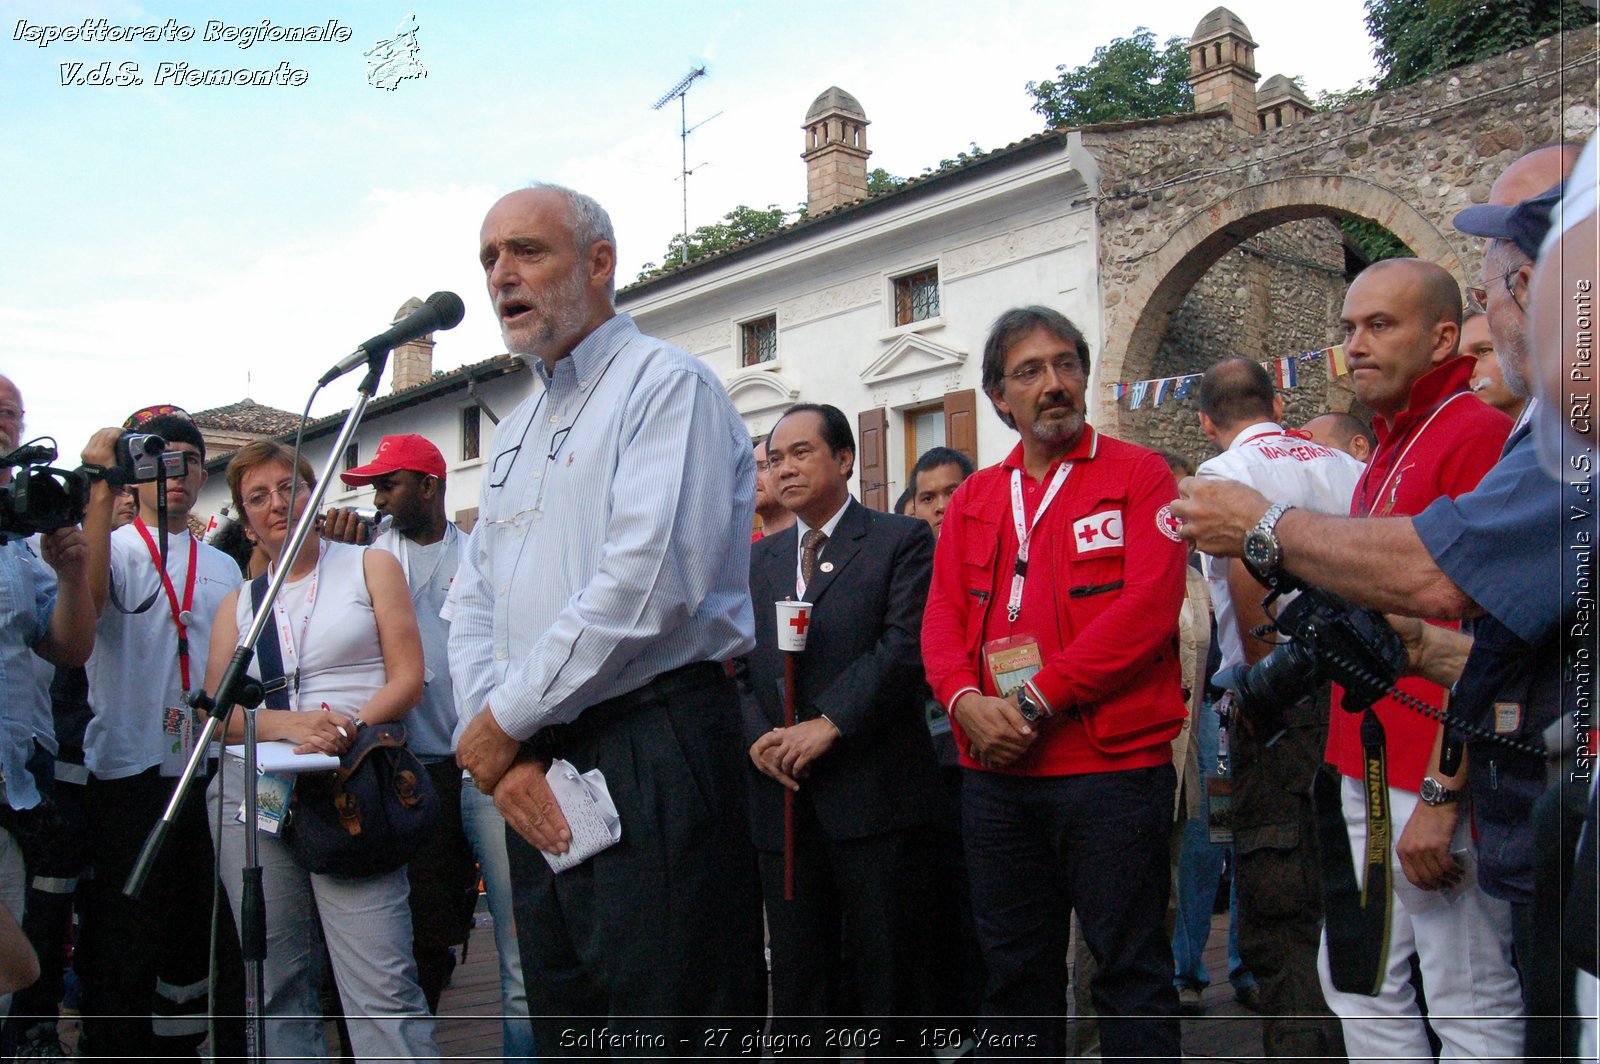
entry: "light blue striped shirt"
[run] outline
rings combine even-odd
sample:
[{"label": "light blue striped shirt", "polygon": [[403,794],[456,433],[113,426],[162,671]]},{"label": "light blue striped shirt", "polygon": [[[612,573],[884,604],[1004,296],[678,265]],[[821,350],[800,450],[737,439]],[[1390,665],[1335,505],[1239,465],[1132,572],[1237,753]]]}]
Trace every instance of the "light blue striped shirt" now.
[{"label": "light blue striped shirt", "polygon": [[40,724],[48,734],[51,729],[49,698],[37,682],[34,648],[46,635],[56,602],[56,574],[31,552],[26,542],[14,539],[0,546],[0,726],[0,777],[4,782],[5,803],[18,810],[35,807],[41,799],[33,776],[26,768]]},{"label": "light blue striped shirt", "polygon": [[475,525],[459,568],[448,649],[458,712],[467,721],[487,704],[503,731],[524,740],[545,726],[571,721],[591,705],[638,688],[665,671],[699,661],[728,659],[753,649],[753,615],[748,586],[749,544],[754,502],[754,460],[749,436],[717,377],[699,360],[670,344],[642,335],[628,315],[617,314],[589,335],[549,375],[541,360],[532,361],[543,384],[496,428]]}]

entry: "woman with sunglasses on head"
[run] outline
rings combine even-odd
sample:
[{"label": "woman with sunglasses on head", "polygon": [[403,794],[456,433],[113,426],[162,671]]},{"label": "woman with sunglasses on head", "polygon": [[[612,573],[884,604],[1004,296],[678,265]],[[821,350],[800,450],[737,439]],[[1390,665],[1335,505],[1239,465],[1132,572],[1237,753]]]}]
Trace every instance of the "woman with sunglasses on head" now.
[{"label": "woman with sunglasses on head", "polygon": [[[288,540],[309,497],[314,475],[302,457],[297,474],[291,450],[273,441],[260,441],[242,447],[227,467],[227,482],[250,538],[270,555],[272,575],[285,564],[289,574],[272,608],[290,708],[257,710],[257,740],[290,740],[300,753],[344,754],[362,727],[400,719],[418,702],[423,689],[422,650],[411,599],[400,565],[391,554],[309,537],[293,559],[283,557]],[[267,953],[262,999],[267,1035],[266,1051],[276,1059],[325,1059],[319,992],[322,938],[326,940],[356,1059],[438,1059],[432,1020],[416,978],[405,868],[358,879],[310,873],[295,863],[282,839],[263,832],[258,836],[266,905]],[[222,808],[219,856],[230,901],[238,912],[246,827],[236,816],[243,797],[244,769],[230,757],[209,792],[213,825]],[[255,612],[248,584],[222,605],[213,630],[205,687],[213,692]],[[229,718],[226,742],[242,742],[242,714]]]}]

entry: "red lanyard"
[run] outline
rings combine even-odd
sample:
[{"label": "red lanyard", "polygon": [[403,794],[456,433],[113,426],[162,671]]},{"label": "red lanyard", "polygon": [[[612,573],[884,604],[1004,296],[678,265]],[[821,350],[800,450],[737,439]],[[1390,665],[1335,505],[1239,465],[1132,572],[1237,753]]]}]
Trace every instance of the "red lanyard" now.
[{"label": "red lanyard", "polygon": [[198,546],[193,534],[186,534],[189,542],[189,558],[183,602],[180,606],[173,583],[162,564],[158,549],[150,532],[140,517],[135,516],[134,525],[147,546],[168,600],[171,613],[178,637],[178,654],[183,692],[187,694],[190,688],[190,676],[187,634],[187,626],[194,619],[191,612],[196,578]]}]

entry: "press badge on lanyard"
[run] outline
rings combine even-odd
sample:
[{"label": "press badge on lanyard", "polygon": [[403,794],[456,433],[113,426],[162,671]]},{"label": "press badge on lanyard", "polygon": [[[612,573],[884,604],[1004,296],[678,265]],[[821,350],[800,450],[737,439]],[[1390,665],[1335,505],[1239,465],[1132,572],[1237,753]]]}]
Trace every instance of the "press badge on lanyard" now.
[{"label": "press badge on lanyard", "polygon": [[165,708],[163,718],[164,745],[160,773],[164,778],[180,775],[194,747],[195,739],[193,710],[186,706]]},{"label": "press badge on lanyard", "polygon": [[1038,641],[1032,635],[1021,634],[990,641],[984,645],[985,657],[999,697],[1005,698],[1039,672],[1042,666],[1042,657]]},{"label": "press badge on lanyard", "polygon": [[[295,776],[289,774],[257,772],[257,830],[263,833],[276,836],[281,834],[282,827],[287,818]],[[246,822],[244,802],[240,802],[235,817],[236,822],[242,824]]]}]

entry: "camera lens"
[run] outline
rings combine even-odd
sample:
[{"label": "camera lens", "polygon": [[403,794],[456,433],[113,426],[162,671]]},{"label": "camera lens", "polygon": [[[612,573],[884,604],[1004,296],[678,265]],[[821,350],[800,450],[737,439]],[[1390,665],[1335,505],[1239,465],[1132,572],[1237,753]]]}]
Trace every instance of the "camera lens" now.
[{"label": "camera lens", "polygon": [[1280,716],[1285,710],[1313,692],[1319,681],[1314,654],[1302,644],[1290,643],[1279,647],[1257,663],[1241,672],[1236,697],[1242,715],[1259,720]]}]

